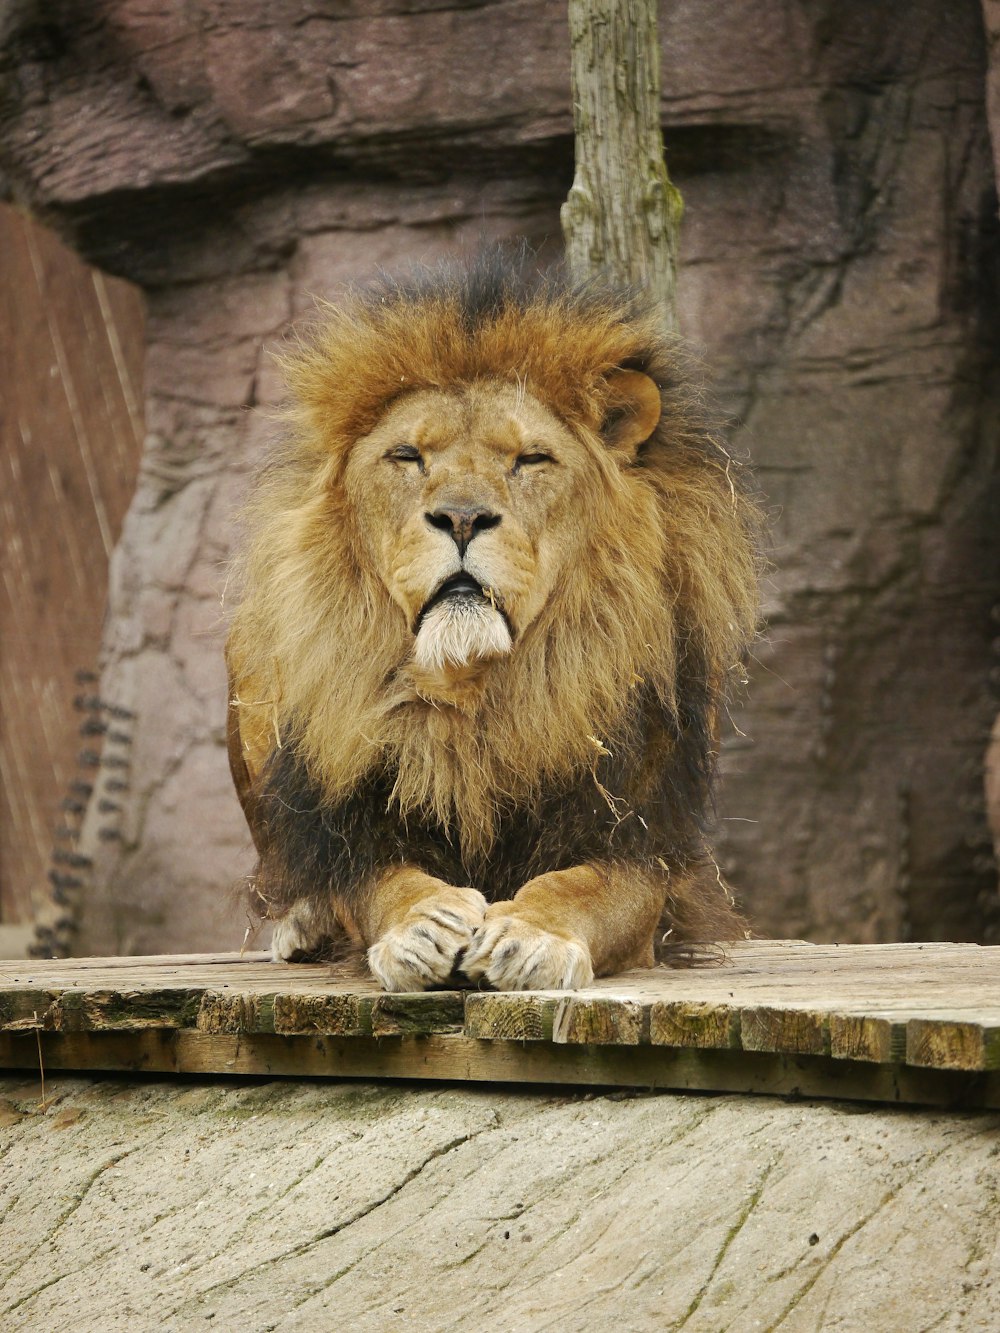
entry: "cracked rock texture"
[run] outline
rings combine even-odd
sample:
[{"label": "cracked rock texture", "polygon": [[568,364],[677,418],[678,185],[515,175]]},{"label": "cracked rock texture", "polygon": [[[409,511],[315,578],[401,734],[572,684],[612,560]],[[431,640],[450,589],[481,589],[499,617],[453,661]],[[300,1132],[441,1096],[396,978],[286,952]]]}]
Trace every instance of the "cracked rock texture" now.
[{"label": "cracked rock texture", "polygon": [[[773,573],[765,587],[769,628],[725,754],[719,832],[720,857],[761,932],[818,939],[996,938],[996,875],[983,799],[983,763],[995,702],[996,574],[1000,292],[996,198],[987,101],[988,32],[977,0],[909,0],[906,5],[679,0],[662,14],[664,114],[671,169],[687,200],[681,263],[681,326],[705,354],[736,449],[750,451],[773,514]],[[252,854],[226,770],[223,591],[236,502],[273,426],[264,411],[281,397],[271,351],[314,301],[378,266],[439,257],[495,235],[526,235],[550,256],[559,250],[558,208],[573,176],[564,0],[381,0],[376,4],[199,0],[181,7],[113,0],[95,6],[15,0],[0,20],[0,156],[10,186],[91,260],[142,285],[147,295],[146,443],[138,488],[114,562],[104,652],[103,696],[136,713],[128,797],[119,823],[101,831],[97,792],[84,841],[98,862],[77,948],[147,952],[239,945],[245,924],[223,890],[251,867]],[[985,0],[995,52],[997,5]]]},{"label": "cracked rock texture", "polygon": [[188,1329],[432,1331],[489,1327],[509,1333],[606,1329],[810,1333],[819,1328],[870,1333],[994,1330],[1000,1326],[1000,1127],[997,1117],[731,1097],[578,1094],[344,1084],[145,1082],[61,1078],[47,1085],[48,1110],[38,1111],[38,1081],[0,1080],[0,1237],[4,1250],[0,1313],[5,1332],[68,1328],[186,1333]]}]

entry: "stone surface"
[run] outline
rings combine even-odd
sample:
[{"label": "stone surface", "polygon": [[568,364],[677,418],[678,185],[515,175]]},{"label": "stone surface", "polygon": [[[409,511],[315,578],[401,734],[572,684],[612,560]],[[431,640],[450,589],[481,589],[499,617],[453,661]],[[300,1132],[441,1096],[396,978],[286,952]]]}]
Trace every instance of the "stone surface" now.
[{"label": "stone surface", "polygon": [[[686,199],[680,294],[682,327],[704,352],[736,447],[751,452],[774,519],[767,633],[751,668],[751,690],[725,752],[719,855],[761,932],[823,939],[996,938],[995,866],[983,800],[983,760],[992,719],[997,555],[998,227],[985,89],[988,39],[976,0],[914,0],[905,11],[855,2],[802,7],[681,0],[662,15],[664,113],[671,171]],[[281,395],[270,352],[313,301],[374,268],[453,252],[488,236],[528,234],[549,256],[558,250],[558,208],[573,174],[563,0],[321,6],[204,0],[177,11],[121,0],[95,8],[20,0],[2,18],[0,153],[9,182],[92,259],[141,283],[148,293],[147,449],[138,491],[114,562],[102,692],[137,713],[128,804],[114,842],[100,841],[96,807],[85,832],[98,863],[79,948],[151,951],[238,945],[245,924],[223,892],[252,861],[224,764],[223,597],[234,505],[273,425],[264,412]]]},{"label": "stone surface", "polygon": [[596,1095],[357,1084],[158,1082],[63,1078],[46,1082],[47,1108],[40,1111],[38,1081],[0,1080],[2,1278],[0,1314],[6,1333],[46,1328],[181,1332],[193,1329],[432,1331],[487,1326],[505,1330],[754,1330],[910,1333],[917,1329],[987,1333],[1000,1325],[1000,1118],[842,1105],[792,1104],[767,1099],[630,1094]]}]

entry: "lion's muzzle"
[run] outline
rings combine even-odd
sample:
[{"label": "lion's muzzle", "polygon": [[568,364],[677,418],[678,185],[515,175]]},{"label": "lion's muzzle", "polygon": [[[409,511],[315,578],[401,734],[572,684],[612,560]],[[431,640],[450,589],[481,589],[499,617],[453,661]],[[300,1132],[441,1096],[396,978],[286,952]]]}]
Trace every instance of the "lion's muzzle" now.
[{"label": "lion's muzzle", "polygon": [[513,647],[513,633],[495,592],[485,588],[467,572],[460,572],[444,581],[421,609],[415,628],[415,662],[421,669],[438,672],[507,654]]}]

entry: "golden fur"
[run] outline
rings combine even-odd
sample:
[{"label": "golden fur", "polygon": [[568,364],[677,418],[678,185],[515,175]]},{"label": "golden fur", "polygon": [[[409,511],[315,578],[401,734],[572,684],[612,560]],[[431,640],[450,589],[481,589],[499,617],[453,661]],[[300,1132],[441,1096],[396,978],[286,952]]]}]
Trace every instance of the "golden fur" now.
[{"label": "golden fur", "polygon": [[[541,283],[516,298],[494,274],[492,303],[471,314],[468,280],[453,279],[348,296],[284,361],[292,405],[284,449],[263,475],[246,514],[246,545],[240,568],[241,599],[227,646],[236,732],[234,771],[259,847],[269,835],[258,800],[267,767],[286,746],[293,747],[325,807],[337,809],[375,773],[391,773],[391,803],[403,820],[418,816],[458,840],[464,857],[488,867],[501,820],[584,773],[605,805],[618,797],[599,778],[602,758],[651,699],[673,729],[687,727],[681,678],[697,675],[710,712],[745,650],[756,623],[756,511],[739,482],[736,465],[710,440],[653,317],[612,293],[575,293]],[[447,602],[429,630],[419,617],[442,581],[464,568],[483,586],[483,598]],[[454,514],[480,515],[467,551],[458,551]],[[374,943],[346,910],[337,917],[370,948]],[[669,764],[671,742],[659,741],[656,762]],[[465,641],[483,646],[461,661]],[[457,622],[459,604],[475,623]]]}]

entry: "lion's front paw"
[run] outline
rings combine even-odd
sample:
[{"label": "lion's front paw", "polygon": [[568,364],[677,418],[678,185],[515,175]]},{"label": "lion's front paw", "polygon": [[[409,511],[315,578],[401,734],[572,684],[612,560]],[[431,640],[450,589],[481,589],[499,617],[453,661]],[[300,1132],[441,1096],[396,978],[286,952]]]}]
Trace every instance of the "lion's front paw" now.
[{"label": "lion's front paw", "polygon": [[427,989],[447,982],[460,955],[467,947],[484,918],[486,902],[482,894],[472,888],[450,887],[422,900],[410,909],[402,922],[391,928],[368,951],[368,961],[371,971],[386,991],[401,992]]},{"label": "lion's front paw", "polygon": [[288,961],[297,962],[317,960],[329,955],[333,945],[333,936],[321,925],[311,904],[305,898],[295,901],[286,914],[274,922],[271,945],[271,957],[274,962]]},{"label": "lion's front paw", "polygon": [[590,984],[594,975],[589,950],[582,940],[566,938],[538,927],[512,914],[498,914],[487,920],[476,933],[462,961],[461,970],[472,981],[485,980],[497,990],[574,989]]}]

